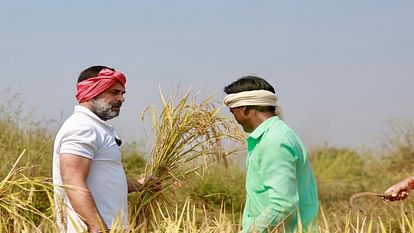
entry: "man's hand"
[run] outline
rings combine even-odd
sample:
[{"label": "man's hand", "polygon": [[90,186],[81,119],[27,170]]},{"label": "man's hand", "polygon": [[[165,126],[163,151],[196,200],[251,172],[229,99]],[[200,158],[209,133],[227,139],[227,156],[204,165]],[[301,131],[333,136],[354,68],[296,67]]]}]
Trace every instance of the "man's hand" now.
[{"label": "man's hand", "polygon": [[162,182],[160,178],[155,176],[149,176],[139,179],[135,180],[137,179],[128,180],[128,192],[137,192],[142,191],[142,190],[144,186],[152,188],[152,190],[156,191],[160,191],[162,188]]},{"label": "man's hand", "polygon": [[142,178],[137,181],[140,182],[142,186],[146,186],[150,187],[155,191],[160,191],[162,188],[162,182],[160,178],[155,176],[149,176]]},{"label": "man's hand", "polygon": [[414,181],[414,177],[410,177],[392,186],[385,191],[384,196],[384,200],[389,201],[398,201],[403,200],[407,198],[409,193],[413,188]]}]

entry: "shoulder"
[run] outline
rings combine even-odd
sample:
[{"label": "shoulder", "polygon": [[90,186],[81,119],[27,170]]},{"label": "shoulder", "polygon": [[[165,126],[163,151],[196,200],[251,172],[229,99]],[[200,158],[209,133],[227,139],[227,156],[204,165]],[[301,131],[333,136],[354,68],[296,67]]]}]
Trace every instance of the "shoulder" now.
[{"label": "shoulder", "polygon": [[69,154],[73,154],[92,159],[98,150],[99,146],[100,138],[99,134],[97,130],[93,125],[82,122],[73,121],[73,119],[68,119],[62,126],[55,138],[55,150],[58,155],[65,153]]},{"label": "shoulder", "polygon": [[79,114],[75,114],[71,116],[70,116],[62,125],[58,133],[57,137],[61,138],[74,137],[79,137],[86,138],[91,137],[96,138],[98,130],[96,126],[93,121],[92,121],[86,117]]},{"label": "shoulder", "polygon": [[266,142],[273,144],[276,142],[283,143],[287,140],[297,134],[283,121],[281,120],[275,120],[277,121],[273,121],[271,125],[269,125],[269,126],[264,136],[265,136],[263,140]]},{"label": "shoulder", "polygon": [[265,138],[264,137],[263,143],[265,147],[270,147],[282,149],[286,149],[292,154],[297,154],[297,152],[301,150],[302,146],[302,142],[300,138],[294,130],[290,127],[283,121],[277,121],[269,128]]}]

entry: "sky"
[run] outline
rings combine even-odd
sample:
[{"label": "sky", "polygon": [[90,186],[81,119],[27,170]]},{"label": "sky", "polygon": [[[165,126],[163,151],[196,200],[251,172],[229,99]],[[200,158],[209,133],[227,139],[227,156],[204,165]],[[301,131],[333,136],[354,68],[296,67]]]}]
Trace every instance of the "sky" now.
[{"label": "sky", "polygon": [[224,96],[223,87],[245,75],[255,75],[265,78],[274,86],[287,123],[298,133],[309,147],[327,144],[340,147],[372,147],[378,145],[390,128],[389,121],[413,120],[414,116],[414,26],[414,1],[407,0],[289,1],[274,0],[270,1],[225,0],[195,1],[107,1],[18,0],[0,2],[0,89],[3,93],[2,102],[9,98],[4,96],[5,90],[18,94],[23,102],[23,110],[40,119],[54,119],[56,123],[49,126],[54,131],[72,113],[75,103],[75,84],[80,71],[92,65],[107,65],[125,73],[127,77],[126,101],[118,118],[110,121],[117,129],[121,137],[129,141],[145,139],[150,132],[144,132],[145,127],[140,120],[141,113],[147,105],[161,106],[159,87],[167,97],[179,87],[183,93],[190,89],[205,96],[212,95],[221,100]]}]

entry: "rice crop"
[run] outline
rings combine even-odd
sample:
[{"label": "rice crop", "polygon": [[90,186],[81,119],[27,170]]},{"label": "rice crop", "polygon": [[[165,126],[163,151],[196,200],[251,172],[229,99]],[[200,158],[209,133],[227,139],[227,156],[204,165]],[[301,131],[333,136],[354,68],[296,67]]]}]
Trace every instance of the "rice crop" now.
[{"label": "rice crop", "polygon": [[160,90],[163,106],[159,114],[152,108],[145,109],[143,116],[143,121],[146,115],[150,116],[152,120],[152,127],[155,140],[147,163],[145,169],[145,174],[158,177],[162,180],[162,189],[158,191],[154,191],[151,187],[151,183],[146,184],[143,191],[136,195],[136,204],[131,208],[136,219],[136,227],[147,230],[158,216],[154,216],[154,208],[158,206],[167,209],[171,205],[167,195],[174,188],[174,184],[179,184],[183,182],[180,180],[190,173],[197,172],[206,168],[210,164],[217,161],[227,167],[227,157],[237,150],[226,150],[223,144],[223,140],[234,140],[239,142],[243,142],[243,135],[235,122],[228,117],[220,114],[220,109],[214,102],[212,97],[208,97],[198,102],[197,95],[192,95],[190,91],[181,97],[177,94],[167,100]]}]

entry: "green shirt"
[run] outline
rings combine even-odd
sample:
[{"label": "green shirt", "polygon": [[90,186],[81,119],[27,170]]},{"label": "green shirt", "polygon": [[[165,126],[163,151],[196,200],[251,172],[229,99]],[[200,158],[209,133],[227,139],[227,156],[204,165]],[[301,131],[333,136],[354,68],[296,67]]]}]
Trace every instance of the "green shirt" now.
[{"label": "green shirt", "polygon": [[311,229],[316,229],[316,220],[318,212],[318,205],[317,188],[315,180],[305,148],[302,142],[295,132],[283,121],[276,117],[271,117],[260,124],[247,138],[248,154],[246,165],[246,187],[247,195],[244,209],[242,222],[243,232],[266,232],[276,226],[281,227],[287,232],[296,232],[299,228],[300,223],[303,228],[303,232],[314,231]]}]

